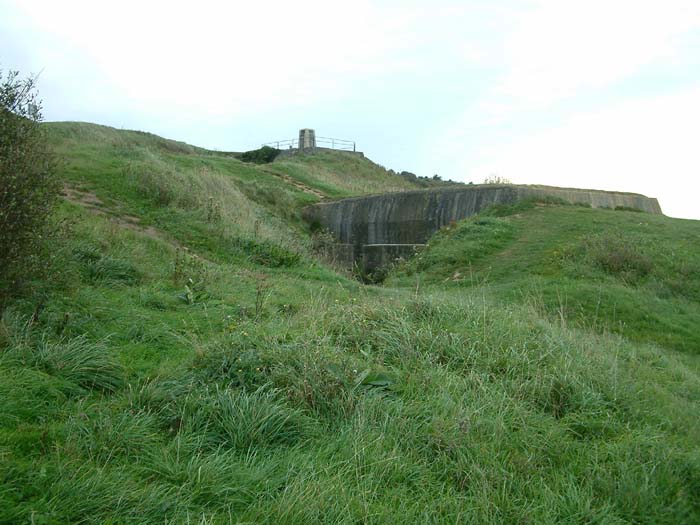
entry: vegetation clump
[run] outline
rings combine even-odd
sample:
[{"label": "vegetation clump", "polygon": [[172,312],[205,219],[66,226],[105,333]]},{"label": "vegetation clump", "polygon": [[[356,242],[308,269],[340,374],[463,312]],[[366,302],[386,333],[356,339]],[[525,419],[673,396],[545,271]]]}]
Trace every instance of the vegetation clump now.
[{"label": "vegetation clump", "polygon": [[638,245],[618,234],[599,234],[590,236],[584,240],[585,248],[589,255],[604,271],[628,280],[635,280],[640,279],[651,273],[653,269],[653,262],[650,257],[642,253]]},{"label": "vegetation clump", "polygon": [[251,150],[240,154],[238,158],[243,162],[259,164],[265,164],[273,162],[280,152],[278,149],[267,146],[263,146],[260,148],[255,150]]},{"label": "vegetation clump", "polygon": [[439,175],[435,173],[432,177],[424,176],[420,176],[408,171],[402,171],[397,173],[397,175],[422,188],[439,187],[458,185],[462,185],[464,183],[457,182],[450,179],[445,180]]},{"label": "vegetation clump", "polygon": [[39,266],[36,258],[43,247],[51,211],[59,193],[59,182],[56,176],[56,159],[47,141],[44,130],[40,127],[41,109],[35,90],[36,79],[32,77],[20,80],[18,72],[12,71],[5,73],[0,69],[0,289],[4,289],[26,275],[32,266]]}]

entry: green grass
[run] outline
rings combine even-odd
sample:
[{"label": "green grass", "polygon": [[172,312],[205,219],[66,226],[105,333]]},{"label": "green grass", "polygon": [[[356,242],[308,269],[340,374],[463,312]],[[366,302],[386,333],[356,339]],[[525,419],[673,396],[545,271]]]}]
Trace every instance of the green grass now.
[{"label": "green grass", "polygon": [[576,326],[618,333],[634,341],[657,343],[665,347],[700,354],[700,253],[697,249],[700,227],[697,221],[680,220],[628,211],[594,210],[581,207],[524,203],[514,210],[495,209],[442,231],[433,239],[425,252],[396,271],[388,284],[408,286],[417,282],[457,291],[484,285],[492,295],[502,300],[533,305],[548,315],[571,322]]},{"label": "green grass", "polygon": [[368,160],[349,153],[324,151],[313,155],[303,155],[279,158],[271,167],[282,172],[299,181],[317,189],[334,198],[338,198],[369,194],[420,189],[419,186]]},{"label": "green grass", "polygon": [[[220,154],[169,150],[179,145],[136,134],[117,157],[110,141],[131,136],[97,126],[63,124],[64,177],[75,187],[83,185],[101,197],[105,213],[97,214],[76,204],[64,203],[55,216],[67,226],[53,244],[45,277],[37,276],[4,310],[0,324],[0,523],[695,523],[700,521],[700,430],[700,364],[694,338],[697,223],[622,211],[526,205],[463,222],[437,235],[422,256],[393,273],[384,287],[362,285],[318,263],[306,248],[309,241],[292,208],[285,211],[260,196],[259,187],[281,192],[297,207],[310,200],[278,177],[265,175]],[[207,195],[213,187],[222,203],[237,198],[255,213],[210,221]],[[117,176],[142,150],[153,156],[134,179]],[[644,304],[662,325],[636,322],[620,305],[639,312]],[[115,219],[133,214],[158,231],[129,227]],[[163,176],[153,187],[166,194],[163,203],[136,183]],[[616,305],[614,320],[604,318],[602,292]]]}]

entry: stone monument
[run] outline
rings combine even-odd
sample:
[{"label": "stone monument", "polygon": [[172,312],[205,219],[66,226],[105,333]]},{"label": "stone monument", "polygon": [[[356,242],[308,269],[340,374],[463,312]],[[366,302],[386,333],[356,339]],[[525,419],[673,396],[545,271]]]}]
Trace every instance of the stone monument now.
[{"label": "stone monument", "polygon": [[301,129],[299,132],[299,136],[298,147],[300,151],[307,150],[312,150],[316,148],[315,131],[312,129]]}]

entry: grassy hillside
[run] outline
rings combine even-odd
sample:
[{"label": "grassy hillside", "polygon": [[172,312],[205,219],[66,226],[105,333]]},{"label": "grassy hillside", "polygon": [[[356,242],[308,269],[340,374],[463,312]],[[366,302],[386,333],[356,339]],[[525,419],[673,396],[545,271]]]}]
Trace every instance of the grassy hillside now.
[{"label": "grassy hillside", "polygon": [[415,285],[416,281],[454,290],[483,286],[501,300],[528,304],[576,326],[619,333],[634,341],[653,342],[668,347],[700,354],[700,223],[624,210],[595,210],[578,207],[525,203],[512,207],[497,207],[479,216],[445,229],[432,239],[428,250],[396,272],[390,283],[394,285]]},{"label": "grassy hillside", "polygon": [[299,212],[303,206],[323,198],[416,188],[399,176],[390,173],[369,161],[340,152],[298,157],[274,164],[258,165],[242,163],[230,154],[210,151],[142,132],[126,131],[93,124],[68,122],[46,124],[51,142],[65,159],[64,174],[67,186],[95,194],[105,211],[136,216],[142,224],[157,226],[188,247],[204,250],[210,255],[228,258],[237,254],[230,246],[242,238],[273,242],[292,250],[303,250],[305,244]]},{"label": "grassy hillside", "polygon": [[413,183],[400,176],[388,172],[382,167],[364,158],[358,157],[348,153],[323,151],[314,155],[283,157],[273,163],[273,167],[298,180],[322,191],[330,197],[338,198],[395,191],[415,190],[419,187],[417,183]]},{"label": "grassy hillside", "polygon": [[[587,283],[637,301],[638,293],[690,309],[696,303],[693,242],[697,223],[623,212],[585,210],[569,207],[520,209],[516,216],[475,218],[438,235],[422,258],[397,272],[384,287],[365,286],[325,267],[313,258],[297,207],[320,197],[307,190],[330,193],[307,172],[297,176],[273,165],[258,167],[155,137],[89,125],[53,124],[53,139],[66,158],[63,175],[70,189],[56,216],[63,230],[52,242],[44,276],[39,276],[6,306],[0,321],[0,523],[669,523],[700,522],[700,405],[700,363],[689,332],[667,340],[624,329],[620,335],[601,329],[602,314],[549,308],[546,298],[560,285],[571,306],[572,288]],[[631,231],[647,244],[634,243],[623,265],[604,256],[617,231]],[[297,169],[314,159],[296,159]],[[666,318],[665,307],[653,311]]]}]

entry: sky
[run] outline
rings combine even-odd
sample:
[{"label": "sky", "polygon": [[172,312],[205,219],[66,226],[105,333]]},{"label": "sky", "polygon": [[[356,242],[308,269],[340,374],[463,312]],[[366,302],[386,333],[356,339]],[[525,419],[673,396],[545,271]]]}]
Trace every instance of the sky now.
[{"label": "sky", "polygon": [[317,0],[291,1],[76,1],[0,0],[0,68],[18,70],[24,75],[38,74],[45,121],[86,121],[127,129],[138,129],[207,148],[234,151],[253,149],[265,142],[295,138],[300,128],[314,128],[318,136],[351,139],[370,159],[389,168],[460,181],[482,182],[486,177],[500,177],[514,182],[635,192],[658,198],[666,215],[700,220],[700,0],[580,0],[344,1]]}]

